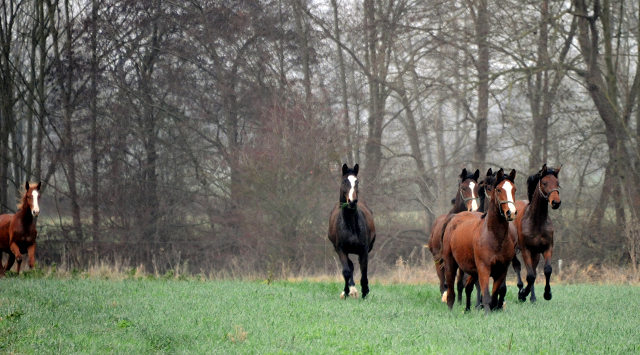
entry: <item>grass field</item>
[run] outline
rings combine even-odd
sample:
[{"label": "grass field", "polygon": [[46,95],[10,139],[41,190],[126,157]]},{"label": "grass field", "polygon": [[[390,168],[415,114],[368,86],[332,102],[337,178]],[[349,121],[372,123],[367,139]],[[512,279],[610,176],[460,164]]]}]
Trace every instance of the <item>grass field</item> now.
[{"label": "grass field", "polygon": [[307,353],[404,354],[408,353],[479,354],[513,353],[536,354],[621,354],[640,353],[640,287],[629,285],[553,285],[554,300],[547,302],[540,297],[537,304],[517,303],[513,285],[508,290],[506,310],[486,316],[480,310],[464,314],[457,304],[451,312],[440,301],[436,285],[388,285],[372,284],[370,296],[365,300],[339,300],[341,285],[333,282],[279,281],[271,283],[252,281],[105,280],[78,278],[37,278],[10,277],[0,280],[0,353],[23,354],[117,353],[122,354],[173,353],[210,354],[257,353]]}]

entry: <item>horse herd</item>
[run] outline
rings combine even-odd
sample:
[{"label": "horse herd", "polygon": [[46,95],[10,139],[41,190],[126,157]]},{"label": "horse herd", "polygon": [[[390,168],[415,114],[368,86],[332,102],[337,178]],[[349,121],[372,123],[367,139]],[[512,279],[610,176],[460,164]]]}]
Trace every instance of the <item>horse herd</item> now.
[{"label": "horse herd", "polygon": [[[558,174],[562,168],[548,168],[545,163],[539,172],[528,177],[527,182],[528,201],[514,200],[516,170],[507,174],[501,169],[494,173],[490,168],[481,180],[480,172],[470,173],[464,168],[461,173],[457,192],[450,211],[438,217],[432,225],[428,246],[434,258],[442,296],[451,310],[455,300],[454,285],[457,279],[459,302],[464,288],[466,295],[466,310],[470,309],[470,298],[474,285],[479,289],[476,306],[482,306],[486,313],[503,307],[506,290],[505,278],[511,264],[517,276],[518,298],[524,302],[529,295],[531,303],[536,301],[534,286],[540,255],[544,257],[544,273],[546,280],[543,298],[550,300],[552,295],[549,283],[552,270],[551,261],[553,250],[553,225],[549,217],[549,206],[556,210],[560,205]],[[358,200],[358,163],[351,169],[345,163],[342,167],[342,175],[339,201],[330,214],[328,236],[333,245],[341,263],[345,286],[340,298],[359,297],[353,278],[354,266],[347,254],[358,254],[361,275],[362,299],[369,293],[367,272],[368,256],[374,245],[376,234],[372,211],[362,202]],[[0,215],[0,278],[17,262],[17,272],[19,273],[24,253],[28,254],[30,268],[34,268],[37,230],[36,225],[38,215],[41,183],[31,184],[27,181],[16,213]],[[525,288],[520,275],[521,265],[516,256],[516,251],[520,251],[527,272]],[[2,267],[2,252],[9,254],[7,265]],[[493,281],[491,294],[489,290],[490,277]]]},{"label": "horse herd", "polygon": [[[481,180],[479,169],[470,174],[466,169],[462,170],[457,192],[450,211],[438,217],[432,225],[428,246],[434,258],[443,301],[447,302],[449,309],[453,307],[455,299],[454,285],[458,277],[458,300],[461,301],[462,289],[466,294],[466,311],[470,310],[473,286],[478,287],[476,307],[483,307],[486,313],[502,308],[507,288],[505,281],[510,264],[517,275],[518,299],[523,302],[530,296],[531,303],[536,301],[534,286],[540,255],[545,258],[544,273],[546,280],[543,298],[550,300],[552,295],[549,283],[552,271],[551,262],[553,247],[553,225],[549,217],[549,206],[556,210],[560,205],[558,174],[562,168],[549,168],[545,163],[540,171],[527,178],[527,200],[514,200],[516,171],[506,174],[502,168],[495,173],[490,168]],[[342,178],[339,202],[330,213],[328,237],[333,244],[341,263],[345,286],[340,298],[359,297],[353,278],[354,266],[347,254],[357,254],[360,261],[362,295],[364,299],[369,291],[367,273],[368,257],[376,238],[373,216],[369,208],[358,199],[358,163],[351,169],[345,163],[342,168]],[[517,250],[521,253],[527,272],[525,288],[520,275],[521,264],[516,255]],[[488,291],[491,277],[493,281],[492,290]]]}]

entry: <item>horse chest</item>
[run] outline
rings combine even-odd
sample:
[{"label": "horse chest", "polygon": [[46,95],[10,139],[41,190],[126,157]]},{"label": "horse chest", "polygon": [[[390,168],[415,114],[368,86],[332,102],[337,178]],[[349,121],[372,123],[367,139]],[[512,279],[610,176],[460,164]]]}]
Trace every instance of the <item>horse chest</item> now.
[{"label": "horse chest", "polygon": [[522,229],[522,241],[529,249],[536,250],[543,250],[547,248],[552,243],[553,239],[552,226],[548,220],[543,223],[539,224],[533,223],[524,223]]}]

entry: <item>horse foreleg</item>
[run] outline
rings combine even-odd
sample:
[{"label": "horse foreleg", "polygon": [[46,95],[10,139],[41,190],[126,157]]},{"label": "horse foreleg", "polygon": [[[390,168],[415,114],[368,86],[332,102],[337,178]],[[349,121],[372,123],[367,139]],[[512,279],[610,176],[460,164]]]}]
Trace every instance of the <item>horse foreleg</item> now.
[{"label": "horse foreleg", "polygon": [[506,294],[506,287],[505,280],[507,275],[506,271],[496,279],[494,278],[492,297],[491,301],[492,305],[492,309],[502,309],[504,304],[504,298]]},{"label": "horse foreleg", "polygon": [[[351,289],[355,289],[355,284],[353,280],[353,264],[346,253],[341,251],[338,253],[343,268],[342,272],[345,283],[344,289],[340,297],[344,299],[351,295]],[[351,297],[357,297],[357,289],[354,295]]]},{"label": "horse foreleg", "polygon": [[8,253],[8,258],[6,267],[4,269],[5,271],[9,271],[12,267],[15,261],[15,256],[12,254],[14,253]]},{"label": "horse foreleg", "polygon": [[482,303],[482,294],[479,282],[477,281],[475,282],[476,296],[476,303],[475,308],[478,309],[479,309]]},{"label": "horse foreleg", "polygon": [[491,313],[491,296],[489,292],[489,284],[490,272],[489,268],[482,266],[478,265],[478,280],[480,284],[480,287],[482,291],[482,301],[485,312],[485,315]]},{"label": "horse foreleg", "polygon": [[23,256],[22,255],[19,248],[16,243],[12,243],[10,246],[10,249],[14,256],[15,256],[15,260],[17,261],[17,274],[19,274],[20,270],[20,264],[21,266]]},{"label": "horse foreleg", "polygon": [[359,255],[359,262],[361,273],[361,278],[362,298],[364,299],[367,295],[369,293],[368,280],[368,274],[367,276],[368,268],[368,254],[369,253],[365,252]]},{"label": "horse foreleg", "polygon": [[28,259],[29,260],[28,263],[30,269],[33,269],[35,266],[35,255],[36,245],[35,243],[27,247]]},{"label": "horse foreleg", "polygon": [[550,286],[549,281],[550,283],[550,277],[552,273],[551,259],[552,257],[552,247],[548,248],[543,254],[545,260],[544,273],[546,281],[544,294],[543,295],[545,300],[550,300],[552,299],[552,295]]}]

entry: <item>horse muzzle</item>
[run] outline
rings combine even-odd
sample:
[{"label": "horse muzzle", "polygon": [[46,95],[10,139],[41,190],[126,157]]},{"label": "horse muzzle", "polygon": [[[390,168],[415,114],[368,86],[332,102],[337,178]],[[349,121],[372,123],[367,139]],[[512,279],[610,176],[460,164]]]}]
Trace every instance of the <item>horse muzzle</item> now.
[{"label": "horse muzzle", "polygon": [[32,211],[32,216],[34,217],[38,217],[39,215],[39,210],[32,210],[31,213]]},{"label": "horse muzzle", "polygon": [[552,209],[554,209],[554,210],[559,208],[561,204],[561,201],[551,201]]}]

